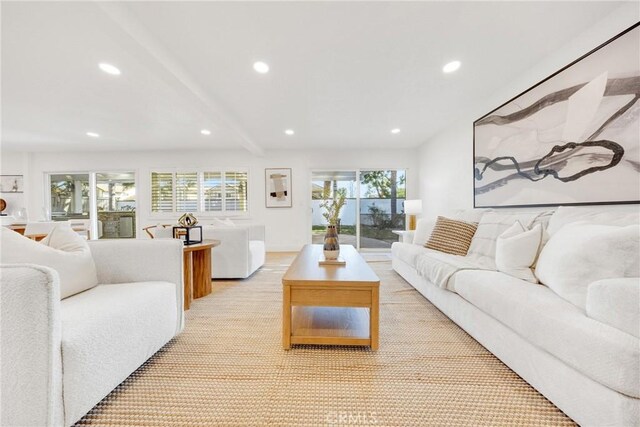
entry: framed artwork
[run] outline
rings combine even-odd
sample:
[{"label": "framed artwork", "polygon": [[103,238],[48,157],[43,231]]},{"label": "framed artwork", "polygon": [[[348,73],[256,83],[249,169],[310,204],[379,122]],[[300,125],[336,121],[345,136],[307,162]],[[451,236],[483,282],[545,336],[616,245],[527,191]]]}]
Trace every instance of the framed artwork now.
[{"label": "framed artwork", "polygon": [[22,175],[0,175],[0,193],[22,193],[24,188],[23,177]]},{"label": "framed artwork", "polygon": [[474,207],[505,207],[640,203],[640,23],[633,26],[474,122]]},{"label": "framed artwork", "polygon": [[265,178],[266,208],[288,208],[292,207],[292,191],[291,168],[267,168],[265,171]]}]

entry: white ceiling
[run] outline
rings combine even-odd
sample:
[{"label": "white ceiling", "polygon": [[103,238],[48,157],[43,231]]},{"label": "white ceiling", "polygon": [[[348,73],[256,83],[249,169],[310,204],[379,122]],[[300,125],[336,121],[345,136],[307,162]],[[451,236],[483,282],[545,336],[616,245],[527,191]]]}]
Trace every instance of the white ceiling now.
[{"label": "white ceiling", "polygon": [[[2,2],[2,149],[37,150],[144,150],[243,147],[256,154],[275,148],[341,147],[346,148],[416,147],[454,118],[460,106],[480,100],[621,5],[615,2],[176,2],[91,3],[87,2]],[[440,72],[443,65],[454,58],[462,61],[462,69],[448,76]],[[123,71],[118,78],[99,71],[98,62],[112,63]],[[257,59],[269,63],[270,73],[258,75],[251,66]],[[297,131],[293,138],[282,133],[288,127]],[[86,136],[87,130],[101,134],[97,140]],[[213,130],[208,138],[200,134],[202,127]],[[397,136],[390,133],[392,128],[403,129]]]}]

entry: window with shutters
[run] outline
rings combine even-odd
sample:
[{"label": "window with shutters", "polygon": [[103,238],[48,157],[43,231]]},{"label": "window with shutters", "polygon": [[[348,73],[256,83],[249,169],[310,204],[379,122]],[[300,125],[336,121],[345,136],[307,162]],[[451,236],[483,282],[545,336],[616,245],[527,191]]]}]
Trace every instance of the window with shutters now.
[{"label": "window with shutters", "polygon": [[240,170],[200,171],[180,172],[157,171],[151,172],[151,199],[152,212],[163,213],[179,213],[186,212],[209,213],[243,213],[248,211],[248,172]]},{"label": "window with shutters", "polygon": [[152,172],[151,177],[151,188],[152,212],[174,212],[174,204],[173,183],[174,173]]}]

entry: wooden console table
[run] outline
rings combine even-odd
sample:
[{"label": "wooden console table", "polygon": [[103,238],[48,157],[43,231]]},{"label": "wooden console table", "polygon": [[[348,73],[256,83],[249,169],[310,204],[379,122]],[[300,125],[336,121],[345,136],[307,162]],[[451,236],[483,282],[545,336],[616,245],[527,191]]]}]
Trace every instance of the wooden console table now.
[{"label": "wooden console table", "polygon": [[184,268],[184,309],[188,310],[193,299],[200,298],[210,294],[212,290],[211,286],[212,274],[211,249],[216,246],[220,245],[220,241],[216,240],[203,240],[203,242],[197,244],[185,245],[183,250]]}]

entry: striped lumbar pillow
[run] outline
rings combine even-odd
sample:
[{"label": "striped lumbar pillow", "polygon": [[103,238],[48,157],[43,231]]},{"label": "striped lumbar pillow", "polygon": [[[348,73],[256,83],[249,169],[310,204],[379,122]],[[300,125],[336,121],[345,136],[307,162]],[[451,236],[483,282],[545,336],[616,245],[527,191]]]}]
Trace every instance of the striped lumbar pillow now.
[{"label": "striped lumbar pillow", "polygon": [[455,255],[466,256],[473,237],[476,231],[478,225],[475,223],[471,223],[447,218],[440,216],[437,219],[435,226],[431,235],[425,246],[427,248]]}]

